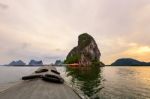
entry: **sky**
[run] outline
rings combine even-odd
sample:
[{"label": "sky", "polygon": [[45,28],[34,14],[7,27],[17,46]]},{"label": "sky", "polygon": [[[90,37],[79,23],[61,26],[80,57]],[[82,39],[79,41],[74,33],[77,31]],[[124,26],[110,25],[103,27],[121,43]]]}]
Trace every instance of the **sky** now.
[{"label": "sky", "polygon": [[45,64],[53,62],[57,59],[64,60],[66,56],[73,47],[77,46],[78,36],[83,33],[88,33],[94,37],[102,54],[100,60],[106,64],[110,64],[119,58],[126,58],[128,57],[136,59],[147,62],[150,61],[150,0],[0,0],[0,64],[5,64],[10,62],[13,60],[18,60],[20,59],[28,63],[30,59],[43,60]]}]

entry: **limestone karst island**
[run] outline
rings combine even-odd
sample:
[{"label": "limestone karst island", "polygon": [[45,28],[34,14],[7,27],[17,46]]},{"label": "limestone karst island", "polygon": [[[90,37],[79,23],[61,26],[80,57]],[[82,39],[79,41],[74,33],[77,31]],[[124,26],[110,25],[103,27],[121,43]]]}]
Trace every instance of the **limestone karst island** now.
[{"label": "limestone karst island", "polygon": [[71,50],[67,56],[65,62],[67,64],[79,64],[81,66],[88,66],[95,65],[104,66],[104,64],[100,62],[100,58],[101,54],[99,49],[96,43],[96,42],[92,36],[86,33],[82,33],[84,34],[79,35],[78,40],[78,45]]}]

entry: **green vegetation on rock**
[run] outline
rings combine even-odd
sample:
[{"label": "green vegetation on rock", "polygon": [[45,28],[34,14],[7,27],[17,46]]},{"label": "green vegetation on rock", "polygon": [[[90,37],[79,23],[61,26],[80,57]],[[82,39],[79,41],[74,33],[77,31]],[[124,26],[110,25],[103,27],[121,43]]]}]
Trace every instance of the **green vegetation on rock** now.
[{"label": "green vegetation on rock", "polygon": [[64,62],[64,63],[69,64],[74,63],[78,63],[78,62],[80,59],[80,55],[79,54],[75,54],[67,58]]},{"label": "green vegetation on rock", "polygon": [[93,60],[92,62],[92,66],[101,66],[102,67],[106,65],[102,62],[98,60]]}]

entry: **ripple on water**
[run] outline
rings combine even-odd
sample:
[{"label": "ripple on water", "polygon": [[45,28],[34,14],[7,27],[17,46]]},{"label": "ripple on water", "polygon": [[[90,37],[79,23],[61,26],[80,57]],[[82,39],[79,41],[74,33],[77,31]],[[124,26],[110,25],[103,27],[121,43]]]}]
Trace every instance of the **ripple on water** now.
[{"label": "ripple on water", "polygon": [[[75,86],[76,90],[85,91],[82,93],[85,93],[89,91],[88,88],[91,88],[94,96],[98,95],[100,99],[150,99],[150,67],[103,67],[105,68],[101,68],[100,71],[92,72],[87,71],[87,74],[84,70],[84,74],[83,74],[80,72],[74,72],[78,74],[74,74],[69,76],[64,76],[67,80],[67,82],[69,82]],[[87,79],[83,79],[83,81],[77,80],[72,80],[72,78],[76,79],[76,77],[79,78],[85,77]],[[91,83],[90,80],[93,82],[96,81],[93,79],[95,79],[100,82],[98,83]],[[100,89],[98,93],[94,93],[93,91],[98,90],[96,89]],[[68,72],[69,71],[65,71],[66,75]],[[94,74],[96,73],[99,73],[99,75]],[[92,76],[96,78],[92,79]],[[70,82],[75,81],[72,83]],[[96,86],[96,87],[93,86],[97,85]],[[82,89],[85,88],[84,90]],[[88,77],[86,77],[87,75]],[[89,79],[87,78],[89,77]],[[80,77],[81,76],[83,77]],[[92,85],[93,84],[95,85]]]}]

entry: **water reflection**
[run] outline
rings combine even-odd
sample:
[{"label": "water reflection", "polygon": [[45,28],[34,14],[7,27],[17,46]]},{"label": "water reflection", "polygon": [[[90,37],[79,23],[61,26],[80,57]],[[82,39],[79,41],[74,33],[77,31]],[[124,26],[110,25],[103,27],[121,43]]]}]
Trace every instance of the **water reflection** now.
[{"label": "water reflection", "polygon": [[67,68],[67,72],[68,74],[67,75],[72,77],[71,81],[75,88],[80,90],[85,94],[83,95],[87,95],[87,96],[92,98],[93,96],[94,98],[95,99],[99,99],[97,95],[96,94],[103,88],[101,82],[102,82],[101,69],[100,67],[96,66],[78,67],[74,68],[69,66]]}]

